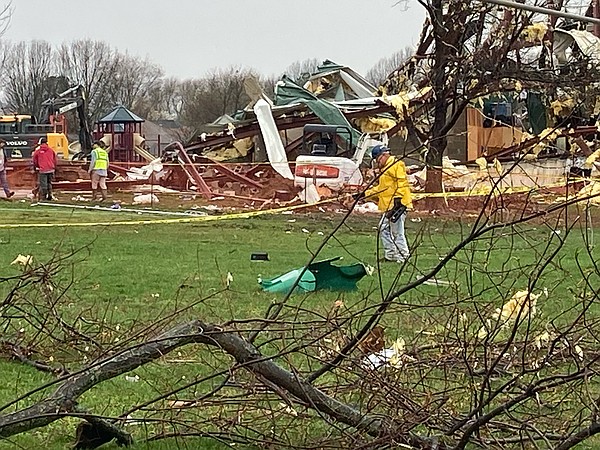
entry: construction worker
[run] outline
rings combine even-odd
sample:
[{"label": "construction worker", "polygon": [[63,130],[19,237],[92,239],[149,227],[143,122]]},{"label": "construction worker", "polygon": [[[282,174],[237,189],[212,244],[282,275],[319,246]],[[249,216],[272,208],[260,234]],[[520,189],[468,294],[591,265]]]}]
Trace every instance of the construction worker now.
[{"label": "construction worker", "polygon": [[412,209],[412,199],[404,162],[391,155],[389,148],[383,145],[377,145],[371,150],[372,162],[380,171],[380,176],[377,185],[361,193],[353,195],[355,199],[366,197],[367,198],[374,197],[378,198],[378,208],[383,214],[378,227],[384,250],[384,256],[383,261],[398,262],[404,262],[410,254],[405,235],[404,225],[408,207]]},{"label": "construction worker", "polygon": [[97,200],[97,195],[98,187],[100,187],[101,195],[101,201],[105,201],[107,198],[107,188],[106,181],[109,162],[109,158],[106,146],[102,141],[96,141],[93,146],[90,164],[88,172],[90,173],[93,197],[92,196],[92,201]]},{"label": "construction worker", "polygon": [[10,189],[7,179],[5,164],[6,160],[4,148],[7,142],[0,138],[0,182],[7,198],[11,198],[14,194]]},{"label": "construction worker", "polygon": [[57,157],[55,152],[47,143],[47,138],[44,137],[40,138],[38,146],[33,153],[32,158],[33,167],[38,173],[39,190],[38,195],[39,200],[52,200],[52,182],[57,166]]}]

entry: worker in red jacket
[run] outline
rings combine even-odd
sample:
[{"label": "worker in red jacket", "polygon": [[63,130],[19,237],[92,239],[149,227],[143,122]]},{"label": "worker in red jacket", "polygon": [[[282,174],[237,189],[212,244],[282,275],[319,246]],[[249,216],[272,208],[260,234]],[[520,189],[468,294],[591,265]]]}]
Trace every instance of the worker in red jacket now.
[{"label": "worker in red jacket", "polygon": [[39,140],[39,145],[32,155],[34,169],[38,172],[39,190],[38,195],[40,200],[52,200],[52,179],[55,173],[57,165],[57,157],[55,152],[47,143],[47,139],[43,137]]}]

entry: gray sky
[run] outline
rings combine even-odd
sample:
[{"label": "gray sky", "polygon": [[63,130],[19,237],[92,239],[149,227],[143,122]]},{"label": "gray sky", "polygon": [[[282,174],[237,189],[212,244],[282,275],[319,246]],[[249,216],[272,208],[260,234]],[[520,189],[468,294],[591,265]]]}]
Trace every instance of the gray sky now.
[{"label": "gray sky", "polygon": [[424,15],[422,7],[414,0],[395,6],[396,0],[104,0],[58,0],[13,0],[13,17],[4,38],[13,41],[41,39],[57,44],[83,38],[105,41],[120,50],[149,59],[163,67],[167,76],[183,78],[200,77],[213,68],[235,65],[254,68],[264,75],[278,75],[293,62],[310,58],[327,59],[349,66],[363,74],[379,60],[408,45],[416,45]]}]

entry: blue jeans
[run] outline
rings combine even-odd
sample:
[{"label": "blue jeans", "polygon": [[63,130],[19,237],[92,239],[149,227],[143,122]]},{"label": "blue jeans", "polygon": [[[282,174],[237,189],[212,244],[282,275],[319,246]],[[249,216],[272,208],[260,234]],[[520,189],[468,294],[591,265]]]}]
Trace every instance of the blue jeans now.
[{"label": "blue jeans", "polygon": [[382,244],[383,246],[385,259],[395,261],[405,261],[410,255],[409,249],[405,235],[405,231],[404,226],[407,213],[403,213],[395,223],[391,222],[384,213],[381,219],[378,227]]},{"label": "blue jeans", "polygon": [[52,200],[52,180],[54,173],[39,173],[39,196],[40,200]]},{"label": "blue jeans", "polygon": [[[6,170],[4,170],[6,169],[0,170],[0,183],[7,197],[9,195],[11,191],[10,190],[7,179]],[[2,151],[1,148],[0,151]]]}]

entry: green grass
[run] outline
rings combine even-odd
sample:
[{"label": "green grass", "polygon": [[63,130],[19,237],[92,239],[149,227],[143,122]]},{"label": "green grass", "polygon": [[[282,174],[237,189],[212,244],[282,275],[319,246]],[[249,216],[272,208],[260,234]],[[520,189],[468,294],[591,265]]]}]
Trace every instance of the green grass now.
[{"label": "green grass", "polygon": [[[110,340],[194,304],[189,310],[178,316],[178,321],[196,317],[208,322],[220,323],[232,319],[263,317],[268,306],[282,297],[260,292],[256,276],[272,277],[302,266],[342,218],[341,214],[293,214],[214,222],[98,227],[73,227],[0,229],[0,277],[18,275],[19,267],[10,264],[17,254],[32,255],[37,262],[44,262],[56,255],[79,249],[61,275],[63,282],[73,280],[68,302],[61,312],[67,318],[83,315],[106,320]],[[555,248],[559,238],[548,225],[534,224],[519,226],[517,234],[507,228],[468,246],[439,274],[438,279],[457,281],[458,289],[423,285],[400,298],[403,303],[430,306],[406,313],[409,309],[400,302],[384,319],[389,341],[401,336],[409,341],[443,334],[446,324],[439,314],[440,304],[452,299],[464,302],[465,311],[472,313],[473,297],[486,311],[492,311],[508,293],[526,288],[532,264],[539,260],[545,247]],[[314,295],[292,297],[292,303],[326,316],[336,300],[342,300],[348,308],[377,304],[377,294],[367,299],[367,294],[392,285],[399,286],[414,280],[434,267],[470,228],[469,220],[457,221],[432,219],[407,223],[407,234],[413,242],[413,262],[394,282],[399,266],[385,264],[378,273],[361,281],[357,293],[320,292]],[[211,360],[216,367],[227,367],[229,359],[223,355],[207,356],[206,352],[193,347],[136,370],[141,382],[131,383],[122,376],[96,387],[82,397],[80,402],[96,414],[115,416],[143,401],[209,372],[210,368],[199,366]],[[582,233],[578,229],[568,238],[560,255],[543,275],[535,292],[547,287],[552,295],[540,308],[542,316],[550,317],[571,307],[578,287],[576,253],[582,249]],[[376,266],[376,217],[353,217],[321,252],[319,259],[343,255],[346,265],[359,261]],[[84,211],[69,211],[19,205],[0,210],[0,223],[88,222],[112,220],[137,220],[143,216]],[[0,443],[0,448],[66,448],[71,442],[77,420],[67,419]],[[53,378],[13,361],[1,360],[0,405]],[[167,441],[150,444],[139,443],[134,448],[225,448],[212,440],[187,440],[183,443]],[[267,262],[252,262],[249,255],[254,251],[268,252],[271,260]],[[57,354],[56,359],[76,366],[82,362],[74,355]],[[131,426],[137,440],[147,434],[143,426]],[[234,279],[229,291],[224,289],[228,271]],[[9,282],[0,284],[0,298],[5,298]],[[46,348],[45,359],[56,356]],[[202,393],[196,390],[188,392],[190,396]]]}]

